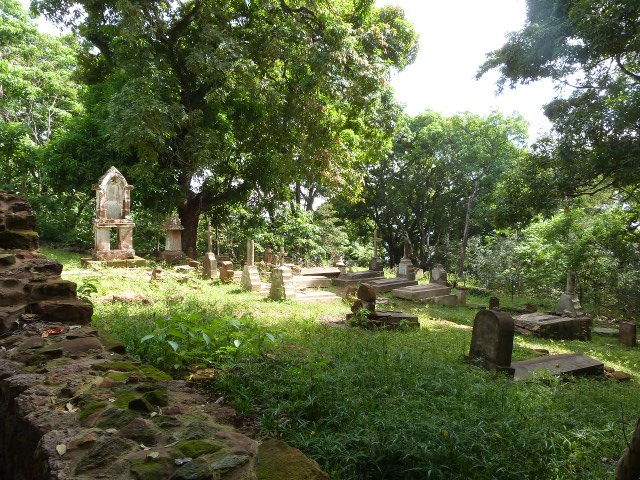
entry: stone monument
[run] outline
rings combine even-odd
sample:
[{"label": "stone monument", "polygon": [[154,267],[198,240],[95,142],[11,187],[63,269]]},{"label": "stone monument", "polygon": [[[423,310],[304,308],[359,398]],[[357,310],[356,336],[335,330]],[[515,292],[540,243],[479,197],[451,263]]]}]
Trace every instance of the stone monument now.
[{"label": "stone monument", "polygon": [[208,221],[207,234],[208,250],[205,254],[203,258],[203,277],[207,279],[217,279],[219,276],[216,255],[212,251],[212,234],[211,223]]},{"label": "stone monument", "polygon": [[576,274],[574,271],[569,270],[567,273],[567,279],[565,292],[561,295],[556,308],[556,313],[560,315],[569,316],[580,316],[584,315],[579,299],[575,292]]},{"label": "stone monument", "polygon": [[255,256],[254,241],[250,239],[247,242],[247,246],[246,263],[243,269],[241,280],[242,285],[245,290],[252,291],[260,291],[261,287],[261,283],[258,269],[255,265]]},{"label": "stone monument", "polygon": [[475,364],[487,369],[505,371],[513,376],[511,365],[514,331],[514,321],[508,313],[492,310],[483,310],[478,312],[474,320],[470,350],[469,355],[464,359],[470,363]]},{"label": "stone monument", "polygon": [[184,228],[181,224],[180,218],[176,216],[171,216],[166,219],[165,225],[166,235],[165,250],[159,254],[161,259],[169,263],[175,263],[184,260],[186,257],[182,250],[181,233]]},{"label": "stone monument", "polygon": [[402,258],[399,263],[398,272],[398,277],[405,278],[408,280],[415,280],[416,275],[415,268],[410,258],[410,254],[411,246],[410,241],[408,235],[405,235],[404,244],[404,254]]},{"label": "stone monument", "polygon": [[284,246],[281,246],[279,260],[280,265],[272,270],[269,297],[273,300],[284,300],[296,298],[295,285],[292,271],[290,267],[286,266],[285,261],[286,254]]},{"label": "stone monument", "polygon": [[445,269],[442,264],[436,264],[430,272],[430,278],[429,283],[433,283],[445,285],[447,284],[447,273]]},{"label": "stone monument", "polygon": [[266,247],[266,248],[263,255],[263,260],[265,264],[269,265],[273,263],[273,251],[270,247]]},{"label": "stone monument", "polygon": [[379,251],[378,242],[382,241],[382,239],[378,237],[377,231],[378,233],[377,227],[374,231],[374,234],[372,238],[374,249],[374,255],[370,261],[369,268],[370,271],[383,271],[383,264],[382,260],[379,256]]},{"label": "stone monument", "polygon": [[357,289],[357,298],[351,307],[351,313],[346,315],[346,320],[348,324],[361,326],[367,328],[374,328],[396,329],[404,326],[416,328],[420,327],[419,320],[417,316],[398,311],[376,310],[376,293],[374,289],[367,285],[363,284]]},{"label": "stone monument", "polygon": [[[132,259],[136,256],[133,247],[133,229],[135,225],[130,216],[130,193],[133,187],[127,183],[124,177],[113,165],[99,180],[97,184],[93,185],[92,189],[96,191],[96,217],[93,222],[94,226],[94,248],[92,252],[92,260],[106,261]],[[114,229],[116,240],[112,249],[111,240],[111,234]]]}]

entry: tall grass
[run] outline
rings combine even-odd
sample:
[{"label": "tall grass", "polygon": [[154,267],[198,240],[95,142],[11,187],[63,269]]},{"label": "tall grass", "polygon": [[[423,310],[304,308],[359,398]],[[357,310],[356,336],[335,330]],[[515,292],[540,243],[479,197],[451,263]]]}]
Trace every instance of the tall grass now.
[{"label": "tall grass", "polygon": [[[222,393],[240,413],[256,418],[262,434],[282,438],[317,460],[333,479],[612,479],[616,460],[626,448],[624,429],[629,435],[640,412],[640,396],[637,381],[640,371],[637,349],[621,346],[616,339],[596,336],[592,342],[554,341],[516,336],[513,359],[531,358],[534,348],[548,348],[552,353],[583,352],[634,375],[630,384],[601,379],[558,379],[548,376],[520,383],[464,364],[463,357],[469,347],[474,310],[420,305],[391,298],[385,308],[395,308],[419,314],[421,330],[396,332],[370,331],[321,324],[316,319],[341,318],[348,310],[348,304],[322,305],[273,302],[231,286],[216,285],[191,276],[180,280],[169,275],[161,282],[149,282],[145,271],[106,270],[92,275],[68,278],[96,285],[94,325],[123,339],[131,353],[181,375],[185,370],[159,358],[174,348],[158,335],[175,327],[189,338],[170,337],[186,352],[182,360],[215,369],[216,375],[202,386]],[[97,301],[108,294],[133,292],[152,298],[152,304]],[[218,325],[222,333],[212,347],[189,336]],[[247,324],[238,329],[232,324],[240,319]],[[232,348],[216,355],[222,345]],[[148,335],[155,335],[154,340],[140,341]]]}]

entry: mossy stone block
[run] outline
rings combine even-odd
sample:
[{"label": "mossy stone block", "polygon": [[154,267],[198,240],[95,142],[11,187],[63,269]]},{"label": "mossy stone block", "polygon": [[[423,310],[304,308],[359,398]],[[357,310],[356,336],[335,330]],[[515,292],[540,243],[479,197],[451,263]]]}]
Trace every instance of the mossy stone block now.
[{"label": "mossy stone block", "polygon": [[308,458],[299,450],[294,448],[279,440],[272,439],[264,442],[260,445],[254,468],[254,471],[258,480],[329,480],[329,476],[321,470],[318,463]]},{"label": "mossy stone block", "polygon": [[218,451],[223,447],[219,444],[214,442],[203,440],[189,440],[178,443],[174,448],[174,451],[179,454],[175,458],[184,457],[197,458],[202,455],[210,454]]},{"label": "mossy stone block", "polygon": [[135,480],[165,480],[173,477],[171,475],[174,469],[172,462],[168,459],[162,458],[150,461],[144,461],[132,463],[130,467],[130,472]]}]

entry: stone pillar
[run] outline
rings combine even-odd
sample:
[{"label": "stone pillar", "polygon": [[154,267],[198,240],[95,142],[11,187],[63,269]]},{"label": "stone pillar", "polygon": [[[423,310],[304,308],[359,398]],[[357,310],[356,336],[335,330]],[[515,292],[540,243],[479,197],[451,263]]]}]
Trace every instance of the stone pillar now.
[{"label": "stone pillar", "polygon": [[254,240],[247,240],[247,254],[246,263],[243,269],[241,283],[244,289],[250,291],[261,291],[261,283],[258,269],[255,265],[254,256]]},{"label": "stone pillar", "polygon": [[560,315],[577,316],[583,315],[582,308],[578,297],[575,293],[576,273],[570,270],[567,273],[566,291],[561,295],[556,308],[556,313]]},{"label": "stone pillar", "polygon": [[286,262],[285,259],[285,258],[287,254],[285,251],[285,247],[281,245],[280,250],[280,263],[279,261],[280,266],[284,266]]},{"label": "stone pillar", "polygon": [[263,259],[264,263],[268,265],[273,263],[273,251],[271,247],[267,247],[264,252]]}]

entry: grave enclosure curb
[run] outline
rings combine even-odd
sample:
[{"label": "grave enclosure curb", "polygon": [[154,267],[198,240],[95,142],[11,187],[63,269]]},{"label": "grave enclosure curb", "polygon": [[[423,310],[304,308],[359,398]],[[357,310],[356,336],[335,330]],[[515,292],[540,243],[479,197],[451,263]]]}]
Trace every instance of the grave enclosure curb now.
[{"label": "grave enclosure curb", "polygon": [[[0,478],[16,480],[122,479],[151,480],[225,479],[242,480],[323,480],[329,478],[316,463],[297,450],[278,440],[256,441],[233,429],[235,412],[229,407],[215,403],[184,381],[172,379],[161,371],[133,360],[124,354],[124,346],[113,338],[99,336],[97,331],[89,326],[91,309],[75,297],[75,284],[60,280],[61,265],[39,254],[35,220],[25,198],[0,192],[0,238],[12,238],[11,246],[0,241],[0,295],[5,332],[0,340],[0,426]],[[13,230],[9,230],[16,213],[29,219]]]}]

